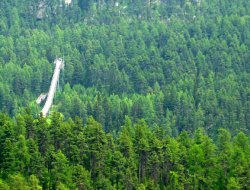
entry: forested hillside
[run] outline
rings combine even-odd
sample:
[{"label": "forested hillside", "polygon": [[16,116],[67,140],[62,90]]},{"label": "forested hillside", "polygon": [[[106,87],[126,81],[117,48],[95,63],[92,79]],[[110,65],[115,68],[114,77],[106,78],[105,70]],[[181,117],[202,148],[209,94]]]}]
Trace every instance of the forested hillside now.
[{"label": "forested hillside", "polygon": [[167,135],[165,130],[160,127],[151,127],[142,119],[133,124],[127,116],[118,134],[113,136],[104,132],[102,126],[91,117],[87,119],[87,124],[83,127],[82,120],[78,117],[64,121],[60,113],[53,113],[49,123],[42,117],[34,119],[27,109],[25,114],[19,116],[14,120],[5,115],[0,114],[0,156],[1,170],[0,189],[6,190],[10,189],[17,190],[54,189],[89,189],[160,189],[249,189],[250,183],[250,148],[249,137],[241,132],[233,136],[227,129],[220,129],[213,141],[201,127],[190,136],[185,130],[175,138]]},{"label": "forested hillside", "polygon": [[[0,189],[163,189],[250,189],[250,137],[250,0],[229,1],[225,0],[152,0],[145,1],[135,0],[66,0],[0,0],[0,180]],[[56,57],[64,57],[65,67],[60,77],[59,87],[53,105],[50,117],[44,118],[39,116],[42,106],[35,103],[36,97],[48,91],[54,67],[53,62]]]}]

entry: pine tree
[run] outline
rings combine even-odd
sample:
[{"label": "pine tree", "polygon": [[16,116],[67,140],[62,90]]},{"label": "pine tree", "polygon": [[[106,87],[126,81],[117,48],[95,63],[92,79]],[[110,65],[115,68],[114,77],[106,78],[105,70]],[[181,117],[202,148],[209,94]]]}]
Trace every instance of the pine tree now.
[{"label": "pine tree", "polygon": [[59,188],[60,184],[64,184],[68,186],[65,186],[69,188],[72,186],[72,180],[71,182],[72,176],[72,171],[70,167],[67,159],[65,155],[59,150],[58,152],[53,154],[53,160],[51,163],[52,168],[51,171],[50,175],[52,183],[52,188],[55,189]]},{"label": "pine tree", "polygon": [[77,165],[72,168],[72,181],[76,184],[76,188],[80,190],[87,189],[91,190],[93,189],[92,184],[92,182],[90,174],[82,165]]},{"label": "pine tree", "polygon": [[105,165],[104,164],[105,156],[107,148],[107,140],[104,132],[101,126],[101,124],[96,121],[91,117],[87,119],[87,125],[84,131],[84,134],[86,139],[85,141],[88,146],[87,147],[86,151],[87,159],[86,158],[88,169],[90,170],[91,176],[94,182],[104,169]]},{"label": "pine tree", "polygon": [[19,173],[20,174],[10,175],[9,179],[9,183],[10,189],[15,190],[28,190],[30,189],[24,177]]},{"label": "pine tree", "polygon": [[140,120],[139,122],[135,124],[135,131],[134,144],[134,148],[137,155],[138,163],[138,177],[139,183],[143,183],[145,179],[146,175],[146,167],[148,155],[149,146],[148,141],[148,129],[146,124],[144,120]]},{"label": "pine tree", "polygon": [[28,175],[28,167],[30,163],[30,157],[28,149],[25,138],[23,135],[20,135],[18,139],[18,141],[15,146],[15,156],[17,167],[19,172],[26,176]]}]

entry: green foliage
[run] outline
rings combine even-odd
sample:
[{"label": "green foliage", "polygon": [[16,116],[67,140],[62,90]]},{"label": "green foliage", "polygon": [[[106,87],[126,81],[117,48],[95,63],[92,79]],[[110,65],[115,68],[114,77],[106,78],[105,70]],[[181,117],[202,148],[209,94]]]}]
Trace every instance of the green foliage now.
[{"label": "green foliage", "polygon": [[1,180],[0,181],[0,189],[3,190],[9,190],[10,189],[9,185],[5,182]]},{"label": "green foliage", "polygon": [[[250,161],[249,156],[250,138],[241,132],[233,136],[227,129],[220,129],[214,141],[208,136],[203,128],[199,128],[191,135],[184,131],[176,137],[165,135],[148,125],[143,119],[134,123],[126,116],[126,122],[119,133],[112,135],[104,132],[103,126],[91,117],[87,119],[87,123],[84,127],[79,119],[62,120],[62,115],[58,113],[53,113],[51,123],[49,118],[41,118],[24,121],[23,125],[31,124],[33,129],[32,136],[25,136],[13,133],[12,128],[16,128],[20,121],[2,115],[0,129],[2,148],[0,170],[1,168],[0,188],[8,189],[97,189],[101,188],[110,189],[132,189],[137,188],[146,189],[240,189],[249,187],[249,171]],[[43,139],[48,139],[49,146],[45,148],[39,148]],[[43,127],[45,138],[39,138],[41,134],[39,127]],[[63,130],[66,135],[59,140],[54,137],[61,137]],[[28,113],[26,118],[32,118]]]},{"label": "green foliage", "polygon": [[[73,0],[70,6],[59,0],[42,0],[11,1],[4,0],[0,2],[0,189],[134,189],[248,189],[250,185],[250,142],[249,138],[250,124],[250,47],[250,1],[246,0],[229,1],[225,0],[161,0],[147,1]],[[53,69],[53,62],[56,57],[63,57],[65,61],[65,70],[60,74],[59,89],[56,94],[49,118],[39,117],[39,111],[45,102],[38,106],[35,101],[39,94],[48,92]]]},{"label": "green foliage", "polygon": [[17,174],[13,175],[10,175],[9,178],[10,189],[17,190],[29,190],[29,186],[28,186],[27,182],[21,174]]}]

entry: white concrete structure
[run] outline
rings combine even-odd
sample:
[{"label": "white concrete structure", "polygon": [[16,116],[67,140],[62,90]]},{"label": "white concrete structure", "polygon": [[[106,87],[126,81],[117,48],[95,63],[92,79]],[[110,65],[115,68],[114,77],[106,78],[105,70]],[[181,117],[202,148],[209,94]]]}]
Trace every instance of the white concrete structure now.
[{"label": "white concrete structure", "polygon": [[37,98],[36,103],[39,104],[44,100],[45,100],[47,96],[47,92],[46,94],[41,93],[43,94],[39,94],[41,95]]},{"label": "white concrete structure", "polygon": [[45,117],[47,116],[52,105],[54,96],[56,91],[57,85],[59,81],[60,70],[63,69],[64,69],[64,60],[60,58],[59,58],[54,61],[55,67],[51,83],[47,98],[46,102],[41,112],[43,113],[41,114]]},{"label": "white concrete structure", "polygon": [[67,5],[67,6],[71,4],[72,2],[72,0],[65,0],[65,5]]},{"label": "white concrete structure", "polygon": [[45,17],[46,7],[46,3],[42,1],[38,4],[38,9],[36,17],[38,19],[43,19]]}]

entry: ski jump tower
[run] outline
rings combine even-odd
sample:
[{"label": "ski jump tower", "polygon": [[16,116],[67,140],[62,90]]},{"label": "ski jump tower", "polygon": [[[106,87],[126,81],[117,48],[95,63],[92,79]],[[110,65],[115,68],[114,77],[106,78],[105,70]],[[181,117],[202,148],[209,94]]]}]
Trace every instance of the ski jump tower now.
[{"label": "ski jump tower", "polygon": [[53,99],[59,82],[59,77],[61,69],[64,69],[64,60],[61,58],[56,58],[54,62],[55,66],[55,67],[49,90],[50,91],[46,94],[41,94],[38,98],[36,102],[39,104],[39,103],[47,97],[46,101],[43,108],[41,112],[44,117],[45,117],[49,114],[49,110],[50,110],[53,103]]}]

